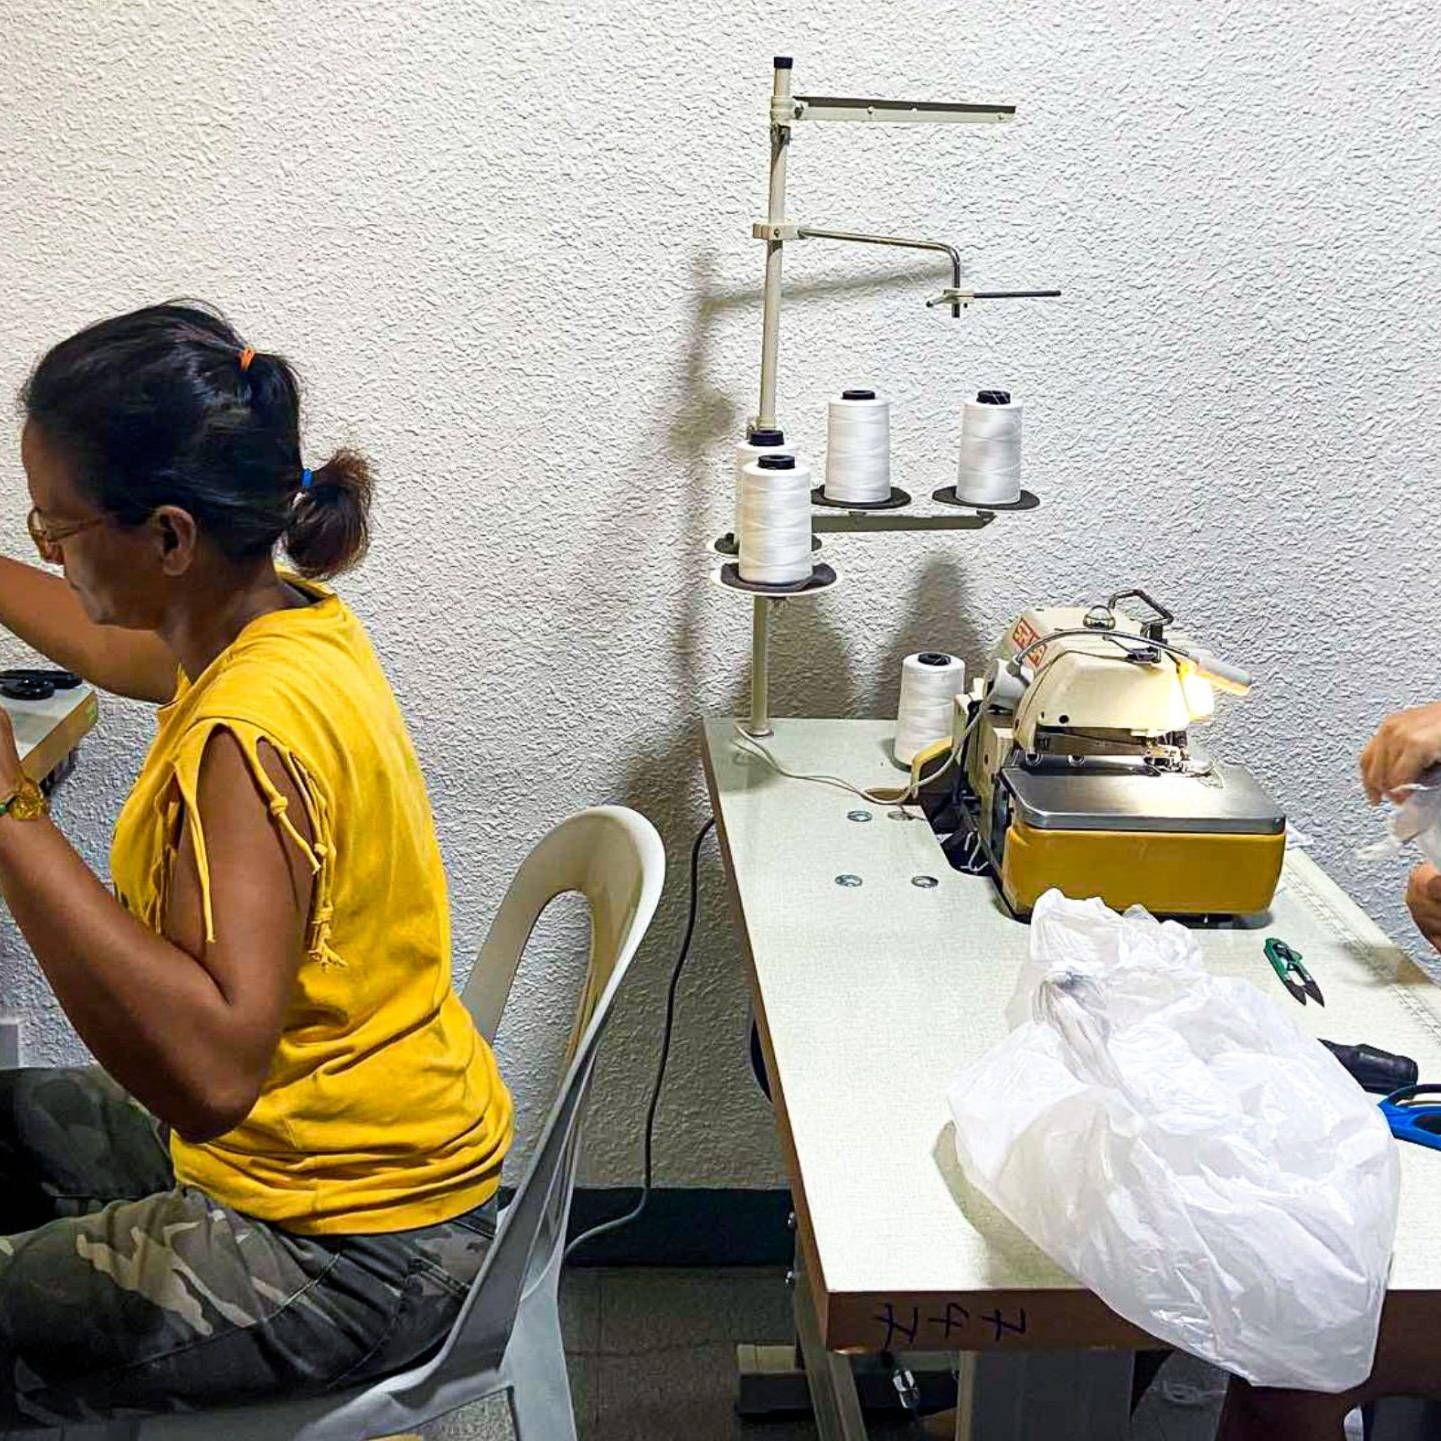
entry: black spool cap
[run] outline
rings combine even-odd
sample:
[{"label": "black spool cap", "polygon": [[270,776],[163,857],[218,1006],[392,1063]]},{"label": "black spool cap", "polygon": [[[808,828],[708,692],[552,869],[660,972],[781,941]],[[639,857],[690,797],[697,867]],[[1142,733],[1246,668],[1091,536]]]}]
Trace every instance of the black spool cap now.
[{"label": "black spool cap", "polygon": [[1001,405],[1008,405],[1011,400],[1011,393],[1005,390],[997,389],[987,389],[977,392],[977,402],[982,404]]},{"label": "black spool cap", "polygon": [[871,389],[857,388],[859,389],[847,389],[842,391],[842,398],[848,400],[872,400],[876,398],[876,392]]},{"label": "black spool cap", "polygon": [[952,657],[944,653],[934,652],[926,652],[918,655],[917,659],[919,664],[935,667],[941,667],[950,664]]},{"label": "black spool cap", "polygon": [[753,431],[748,437],[749,443],[761,447],[777,446],[784,443],[784,432],[778,428],[764,428]]},{"label": "black spool cap", "polygon": [[789,69],[793,68],[793,58],[789,56],[775,56],[773,62],[776,69]]},{"label": "black spool cap", "polygon": [[788,455],[778,455],[766,454],[757,458],[757,464],[760,468],[770,470],[779,470],[794,469],[796,464],[795,457]]}]

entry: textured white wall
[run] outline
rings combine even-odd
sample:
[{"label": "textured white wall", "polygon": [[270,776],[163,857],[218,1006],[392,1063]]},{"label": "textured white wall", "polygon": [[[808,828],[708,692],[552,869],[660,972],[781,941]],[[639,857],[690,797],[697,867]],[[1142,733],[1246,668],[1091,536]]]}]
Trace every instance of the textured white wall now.
[{"label": "textured white wall", "polygon": [[[373,559],[344,589],[373,632],[417,735],[450,863],[463,965],[523,850],[553,818],[590,801],[629,801],[657,821],[673,854],[666,906],[615,1024],[591,1134],[591,1179],[632,1178],[667,964],[680,925],[686,846],[704,812],[696,717],[743,703],[748,612],[707,585],[704,545],[726,523],[726,451],[755,403],[761,252],[748,228],[763,209],[770,54],[793,51],[800,91],[1017,101],[1021,116],[1008,129],[803,127],[792,151],[793,217],[953,239],[978,286],[1062,285],[1063,301],[978,309],[955,322],[922,306],[943,273],[925,262],[809,242],[791,252],[781,383],[782,421],[813,451],[823,436],[824,394],[841,384],[878,383],[895,397],[899,481],[920,492],[950,478],[962,393],[979,383],[1010,384],[1027,399],[1027,479],[1047,504],[971,537],[832,542],[846,585],[783,616],[774,660],[778,713],[875,714],[893,707],[898,657],[924,643],[976,656],[1023,601],[1089,598],[1140,581],[1264,684],[1226,714],[1217,739],[1270,782],[1346,884],[1400,935],[1399,867],[1363,868],[1350,853],[1374,832],[1354,779],[1354,752],[1387,707],[1441,693],[1436,561],[1441,10],[1430,4],[1122,4],[1068,0],[981,7],[912,0],[632,4],[116,3],[41,7],[0,0],[0,391],[11,393],[43,347],[99,315],[181,293],[223,304],[257,345],[293,355],[309,381],[309,456],[344,440],[368,449],[382,476]],[[667,1183],[768,1184],[781,1175],[767,1116],[747,1073],[744,988],[712,859],[699,944],[682,991],[673,1076],[660,1116],[659,1177]],[[66,828],[95,861],[144,741],[145,716],[114,704],[64,804]],[[30,1015],[29,1059],[73,1057],[77,1048],[12,931],[0,956],[0,1001]],[[534,1095],[565,1010],[543,978],[523,991],[503,1058],[520,1093]],[[15,444],[2,444],[0,479],[21,551],[23,498]],[[575,914],[550,927],[541,961],[558,966],[575,947]]]}]

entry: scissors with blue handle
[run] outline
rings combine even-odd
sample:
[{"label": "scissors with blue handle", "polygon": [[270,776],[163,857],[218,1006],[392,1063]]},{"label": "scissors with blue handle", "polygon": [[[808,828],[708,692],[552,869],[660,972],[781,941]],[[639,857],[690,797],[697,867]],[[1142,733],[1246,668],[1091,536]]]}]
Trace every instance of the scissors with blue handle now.
[{"label": "scissors with blue handle", "polygon": [[1406,1087],[1393,1092],[1380,1102],[1380,1109],[1387,1120],[1393,1135],[1399,1139],[1441,1150],[1441,1104],[1412,1104],[1414,1098],[1424,1095],[1441,1095],[1441,1085],[1425,1084]]}]

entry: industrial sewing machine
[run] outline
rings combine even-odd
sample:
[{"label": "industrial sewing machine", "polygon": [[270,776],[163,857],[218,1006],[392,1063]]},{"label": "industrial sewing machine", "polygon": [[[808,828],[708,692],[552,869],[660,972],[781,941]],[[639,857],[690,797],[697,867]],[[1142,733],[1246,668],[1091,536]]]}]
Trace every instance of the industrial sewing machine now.
[{"label": "industrial sewing machine", "polygon": [[[1277,805],[1245,768],[1213,759],[1194,740],[1191,727],[1212,717],[1217,687],[1244,695],[1250,677],[1181,637],[1165,634],[1175,617],[1144,593],[1133,589],[1092,608],[1038,608],[1025,611],[995,647],[984,677],[957,706],[955,735],[940,750],[960,749],[947,786],[928,788],[924,803],[951,862],[959,869],[992,873],[1009,908],[1023,916],[1052,885],[1073,897],[1099,896],[1117,910],[1137,903],[1160,915],[1217,918],[1252,915],[1267,910],[1278,882],[1285,848],[1285,817]],[[1128,598],[1142,602],[1150,612],[1138,621],[1119,607]]]}]

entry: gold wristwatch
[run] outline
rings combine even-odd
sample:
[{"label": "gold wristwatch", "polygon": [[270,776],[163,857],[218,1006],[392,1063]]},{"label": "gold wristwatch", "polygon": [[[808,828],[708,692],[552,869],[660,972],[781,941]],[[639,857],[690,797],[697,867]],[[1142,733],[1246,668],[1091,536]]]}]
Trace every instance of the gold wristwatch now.
[{"label": "gold wristwatch", "polygon": [[34,820],[48,811],[48,801],[34,780],[23,774],[19,784],[9,797],[0,802],[0,815],[9,815],[21,821]]}]

